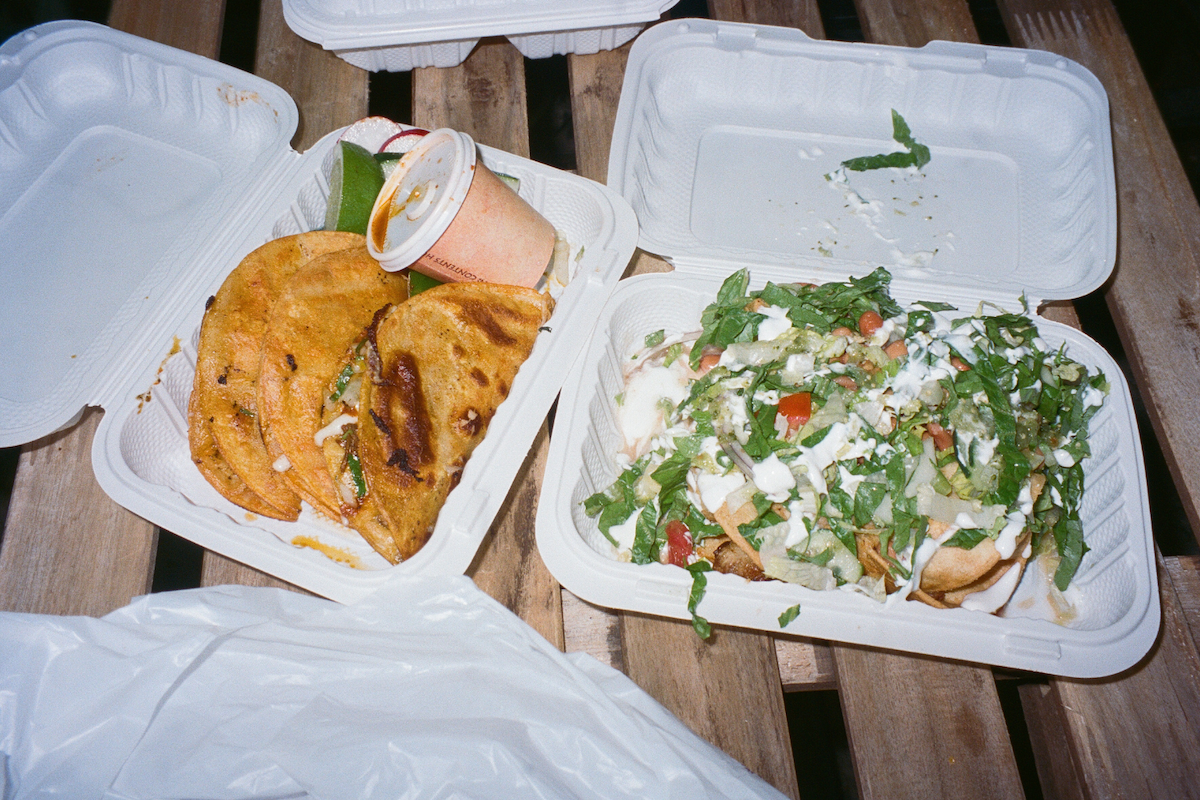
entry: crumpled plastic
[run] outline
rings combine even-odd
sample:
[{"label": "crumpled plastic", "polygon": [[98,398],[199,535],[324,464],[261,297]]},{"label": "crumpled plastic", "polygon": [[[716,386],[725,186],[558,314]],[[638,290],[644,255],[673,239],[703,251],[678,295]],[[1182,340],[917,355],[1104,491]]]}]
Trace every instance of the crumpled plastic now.
[{"label": "crumpled plastic", "polygon": [[563,654],[467,578],[403,578],[350,606],[278,589],[228,586],[149,595],[100,619],[11,613],[0,615],[0,796],[134,799],[351,798],[702,798],[783,797],[774,788],[698,736],[622,674],[583,654]]}]

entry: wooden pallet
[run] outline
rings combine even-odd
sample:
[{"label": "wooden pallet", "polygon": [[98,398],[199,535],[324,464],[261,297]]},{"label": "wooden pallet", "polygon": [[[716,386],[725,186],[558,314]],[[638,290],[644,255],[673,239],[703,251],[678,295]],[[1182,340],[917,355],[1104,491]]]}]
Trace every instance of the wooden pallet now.
[{"label": "wooden pallet", "polygon": [[[586,651],[624,671],[693,728],[793,798],[803,796],[804,777],[796,774],[784,711],[785,690],[838,689],[861,798],[1021,797],[1024,793],[991,669],[821,642],[728,630],[701,644],[686,623],[597,609],[561,590],[537,556],[532,526],[548,439],[543,428],[470,573],[478,584],[562,648]],[[1200,417],[1193,399],[1200,395],[1200,211],[1121,25],[1108,0],[1017,1],[1000,5],[1013,44],[1054,51],[1087,65],[1105,85],[1111,102],[1120,215],[1118,268],[1105,293],[1141,393],[1194,531],[1200,531]],[[1200,789],[1200,558],[1165,558],[1159,564],[1163,621],[1161,638],[1145,661],[1122,675],[1099,681],[1052,680],[1019,690],[1043,792],[1046,797],[1193,797]],[[110,502],[91,476],[90,450],[99,412],[89,412],[78,426],[23,448],[0,555],[0,608],[60,614],[104,614],[149,590],[157,535],[154,527]],[[506,41],[484,41],[460,67],[412,72],[413,123],[461,128],[485,144],[525,155],[529,148],[523,59]],[[293,145],[303,150],[326,131],[366,115],[368,75],[293,34],[284,23],[279,0],[263,0],[255,71],[289,91],[300,107],[301,128]],[[578,172],[602,182],[628,46],[616,51],[568,58]],[[966,0],[857,0],[862,30],[872,42],[920,46],[933,39],[978,41]],[[109,22],[118,28],[215,58],[219,50],[222,0],[115,0]],[[824,36],[815,1],[709,0],[714,18],[799,27],[815,39]],[[214,553],[204,555],[203,583],[285,584]],[[663,262],[640,253],[630,272],[668,270]],[[1079,325],[1069,303],[1046,309],[1047,316]]]}]

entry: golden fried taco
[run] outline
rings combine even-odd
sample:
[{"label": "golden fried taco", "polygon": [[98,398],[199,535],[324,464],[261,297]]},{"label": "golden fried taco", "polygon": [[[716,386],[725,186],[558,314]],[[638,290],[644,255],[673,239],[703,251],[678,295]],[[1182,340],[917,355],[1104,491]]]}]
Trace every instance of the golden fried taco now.
[{"label": "golden fried taco", "polygon": [[247,509],[276,519],[295,520],[300,512],[300,498],[280,472],[276,470],[261,436],[257,406],[257,383],[260,367],[260,350],[270,310],[291,277],[306,263],[317,256],[351,247],[365,247],[363,236],[350,233],[318,231],[275,239],[248,254],[230,274],[208,303],[200,332],[195,379],[189,405],[189,441],[192,458],[206,479],[225,497]]},{"label": "golden fried taco", "polygon": [[262,343],[260,373],[257,385],[257,406],[263,440],[275,470],[284,476],[298,495],[320,512],[334,520],[342,519],[343,496],[327,468],[323,446],[325,439],[342,435],[344,425],[353,422],[354,399],[362,376],[353,372],[353,360],[348,364],[347,353],[364,341],[367,330],[378,310],[404,301],[408,295],[407,273],[385,272],[362,246],[327,253],[308,262],[291,277],[271,309]]},{"label": "golden fried taco", "polygon": [[519,368],[531,352],[540,327],[550,316],[553,301],[546,295],[520,287],[475,283],[445,284],[412,297],[378,319],[371,332],[367,352],[368,376],[361,386],[356,441],[352,442],[365,486],[360,505],[348,520],[372,544],[388,540],[394,543],[395,553],[376,547],[393,561],[410,558],[427,542],[446,497],[459,480],[464,464],[484,436],[496,409],[507,396]]}]

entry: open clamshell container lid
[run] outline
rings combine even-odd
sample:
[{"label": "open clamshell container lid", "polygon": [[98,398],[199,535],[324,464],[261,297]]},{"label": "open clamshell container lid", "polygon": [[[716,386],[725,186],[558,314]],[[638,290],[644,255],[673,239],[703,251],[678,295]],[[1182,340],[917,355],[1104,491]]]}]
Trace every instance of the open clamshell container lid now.
[{"label": "open clamshell container lid", "polygon": [[[567,589],[595,604],[686,619],[691,576],[677,566],[621,563],[581,501],[608,486],[620,472],[614,399],[624,388],[622,365],[651,332],[681,333],[699,328],[700,315],[728,274],[748,266],[753,287],[774,283],[842,281],[885,265],[893,274],[892,293],[900,302],[943,301],[971,314],[983,301],[1013,311],[1084,294],[1102,285],[1115,263],[1116,207],[1108,104],[1100,83],[1077,63],[1043,52],[937,42],[919,49],[813,41],[798,30],[681,19],[646,30],[631,49],[614,134],[607,182],[628,200],[639,217],[641,248],[669,259],[676,271],[623,281],[606,305],[592,343],[564,385],[538,517],[538,544],[548,568]],[[817,591],[777,581],[750,583],[734,575],[712,573],[698,612],[709,621],[779,633],[781,612],[800,604],[788,633],[1071,676],[1110,675],[1140,660],[1156,637],[1160,617],[1143,466],[1129,390],[1117,365],[1095,342],[1067,326],[1037,319],[1042,338],[1107,376],[1112,391],[1092,422],[1082,515],[1089,550],[1067,594],[1070,610],[1054,610],[1036,590],[1033,566],[1001,616],[910,602],[884,606],[858,593]],[[893,138],[893,109],[932,155],[923,169],[838,170],[850,158],[904,150]]]},{"label": "open clamshell container lid", "polygon": [[285,22],[299,35],[366,69],[400,71],[425,66],[450,67],[462,62],[482,37],[505,36],[528,58],[544,58],[555,54],[592,53],[617,47],[634,37],[646,23],[656,20],[679,0],[460,0],[450,3],[433,0],[380,0],[366,5],[357,0],[283,0]]},{"label": "open clamshell container lid", "polygon": [[489,168],[520,178],[521,195],[545,215],[570,245],[571,280],[561,292],[552,317],[444,507],[431,540],[416,557],[394,567],[372,552],[361,538],[305,509],[296,523],[251,516],[209,488],[191,461],[187,438],[187,408],[195,362],[195,344],[206,301],[245,255],[271,238],[322,228],[328,192],[327,173],[340,131],[334,131],[302,154],[290,149],[298,118],[293,100],[277,86],[217,62],[91,23],[57,22],[33,28],[0,45],[0,272],[7,290],[0,295],[0,446],[28,443],[71,423],[85,406],[102,406],[106,412],[93,442],[93,468],[102,487],[115,501],[170,531],[306,589],[339,600],[352,600],[395,573],[459,574],[469,566],[568,370],[636,245],[636,221],[624,200],[599,184],[489,147],[478,148]]}]

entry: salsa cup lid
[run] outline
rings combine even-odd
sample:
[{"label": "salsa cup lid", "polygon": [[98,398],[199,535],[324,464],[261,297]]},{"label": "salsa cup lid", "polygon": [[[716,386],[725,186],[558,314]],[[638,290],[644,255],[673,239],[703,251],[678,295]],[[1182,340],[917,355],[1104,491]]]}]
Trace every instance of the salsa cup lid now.
[{"label": "salsa cup lid", "polygon": [[476,151],[474,142],[468,134],[443,127],[430,132],[405,154],[380,191],[371,212],[368,233],[368,251],[388,271],[397,271],[411,266],[434,245],[454,220],[471,186],[476,168]]}]

